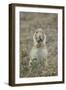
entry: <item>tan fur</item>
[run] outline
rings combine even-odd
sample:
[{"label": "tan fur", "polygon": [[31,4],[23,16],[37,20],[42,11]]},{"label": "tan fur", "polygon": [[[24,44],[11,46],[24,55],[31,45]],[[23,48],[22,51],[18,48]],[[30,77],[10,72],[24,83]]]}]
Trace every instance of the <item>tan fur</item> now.
[{"label": "tan fur", "polygon": [[[48,56],[47,45],[46,45],[46,36],[42,29],[40,28],[36,30],[36,32],[34,33],[34,35],[33,35],[33,41],[34,41],[34,44],[30,52],[30,61],[29,61],[29,67],[33,59],[33,58],[37,58],[38,59],[38,55],[37,52],[40,53],[40,56],[39,57],[41,57],[42,60],[43,58],[47,60],[47,56]],[[43,41],[39,41],[39,36],[40,36],[41,40],[43,40]],[[41,35],[43,35],[44,38],[44,40]],[[37,40],[36,40],[36,37],[37,37]],[[38,43],[38,41],[40,42]],[[38,32],[36,33],[36,32]],[[38,35],[37,35],[38,34]],[[41,52],[41,53],[40,53]],[[42,56],[42,57],[41,56]]]}]

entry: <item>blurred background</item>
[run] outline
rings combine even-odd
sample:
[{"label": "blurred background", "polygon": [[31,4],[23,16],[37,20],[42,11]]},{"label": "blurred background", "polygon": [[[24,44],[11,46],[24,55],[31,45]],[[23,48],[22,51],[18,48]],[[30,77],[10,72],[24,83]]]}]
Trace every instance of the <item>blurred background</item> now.
[{"label": "blurred background", "polygon": [[[58,71],[57,73],[58,62],[57,59],[58,61],[57,57],[58,59],[57,55],[58,57],[57,53],[58,54],[57,48],[58,42],[58,16],[57,14],[49,13],[43,13],[27,12],[20,12],[20,24],[19,22],[20,28],[20,77],[28,77],[43,76],[53,76],[57,75]],[[30,56],[29,58],[30,51],[33,46],[33,35],[35,31],[37,28],[42,28],[44,31],[47,37],[47,41],[46,42],[48,50],[48,66],[44,71],[43,69],[44,73],[40,74],[39,72],[39,74],[33,71],[30,75],[29,72],[29,64],[28,66],[30,58]]]}]

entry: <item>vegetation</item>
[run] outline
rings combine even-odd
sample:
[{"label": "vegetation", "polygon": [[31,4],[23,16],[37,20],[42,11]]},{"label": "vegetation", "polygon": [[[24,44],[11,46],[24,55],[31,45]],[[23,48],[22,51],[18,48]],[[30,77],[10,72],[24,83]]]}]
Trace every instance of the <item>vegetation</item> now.
[{"label": "vegetation", "polygon": [[[57,69],[58,65],[57,67],[58,64],[57,57],[58,59],[57,55],[58,51],[57,53],[57,42],[58,36],[57,38],[58,34],[57,23],[58,22],[57,19],[57,14],[43,13],[36,13],[24,12],[20,12],[20,77],[34,77],[38,76],[36,77],[41,76],[53,76],[57,75],[57,71],[58,67]],[[42,64],[39,65],[35,60],[32,62],[32,67],[29,67],[29,63],[30,57],[29,58],[30,51],[33,46],[33,35],[35,31],[37,28],[42,28],[47,36],[47,43],[46,41],[48,50],[48,54],[47,65],[48,63],[47,67],[44,67],[44,69]],[[31,72],[30,70],[31,68]]]}]

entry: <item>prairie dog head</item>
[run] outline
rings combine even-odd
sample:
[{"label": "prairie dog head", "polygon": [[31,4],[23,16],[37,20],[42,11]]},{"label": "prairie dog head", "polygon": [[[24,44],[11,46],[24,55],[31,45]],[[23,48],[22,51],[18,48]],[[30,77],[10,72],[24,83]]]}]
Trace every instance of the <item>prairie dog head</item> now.
[{"label": "prairie dog head", "polygon": [[46,43],[46,36],[42,29],[40,28],[38,28],[35,32],[33,36],[34,44],[35,45],[40,45],[40,47],[43,43],[44,46]]}]

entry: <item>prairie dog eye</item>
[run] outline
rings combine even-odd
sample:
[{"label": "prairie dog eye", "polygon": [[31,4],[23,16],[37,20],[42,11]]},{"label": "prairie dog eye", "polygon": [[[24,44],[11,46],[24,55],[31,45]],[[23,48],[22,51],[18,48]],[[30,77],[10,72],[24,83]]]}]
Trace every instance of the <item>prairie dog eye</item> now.
[{"label": "prairie dog eye", "polygon": [[36,33],[38,33],[37,31]]}]

